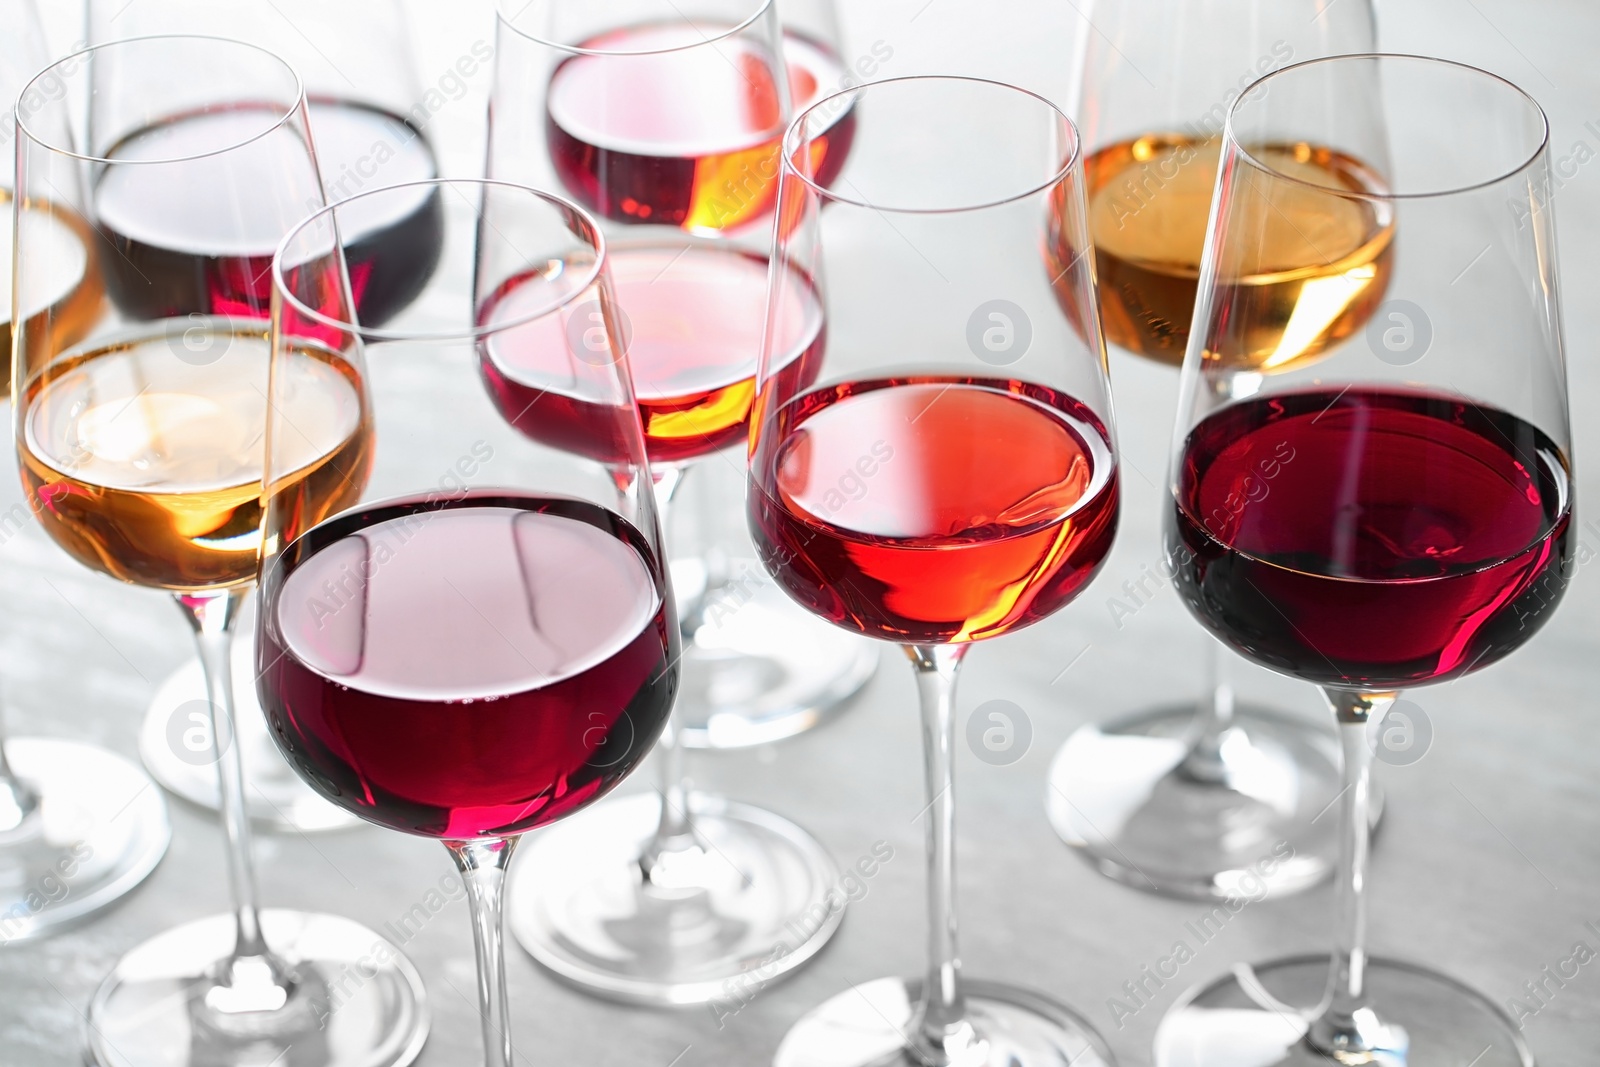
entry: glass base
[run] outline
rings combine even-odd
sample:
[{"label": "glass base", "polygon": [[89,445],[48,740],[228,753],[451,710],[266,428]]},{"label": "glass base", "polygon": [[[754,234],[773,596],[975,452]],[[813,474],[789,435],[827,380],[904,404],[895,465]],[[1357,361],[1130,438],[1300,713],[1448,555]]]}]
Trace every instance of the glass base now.
[{"label": "glass base", "polygon": [[[774,1058],[775,1067],[941,1067],[938,1058],[906,1047],[921,993],[921,981],[885,978],[858,985],[832,998],[803,1016],[785,1035]],[[970,980],[964,984],[972,1041],[947,1060],[951,1067],[1113,1067],[1115,1060],[1101,1036],[1079,1015],[1033,992],[997,983]]]},{"label": "glass base", "polygon": [[533,835],[523,843],[508,890],[507,915],[513,934],[535,960],[559,977],[584,990],[624,1002],[660,1006],[683,1006],[726,1000],[742,1004],[755,991],[798,968],[818,952],[842,922],[845,900],[837,867],[821,845],[795,824],[758,808],[692,793],[690,807],[697,846],[663,858],[658,879],[646,885],[639,858],[657,828],[661,801],[657,793],[607,800]]},{"label": "glass base", "polygon": [[[685,643],[682,690],[677,704],[682,746],[695,749],[739,749],[778,741],[811,729],[832,717],[873,676],[879,661],[878,644],[820,621],[792,602],[753,559],[733,559],[728,572],[736,577],[706,605],[694,641]],[[673,566],[675,588],[691,591],[704,581],[697,561],[678,561]]]},{"label": "glass base", "polygon": [[1367,962],[1366,983],[1380,1020],[1373,1026],[1387,1029],[1386,1048],[1356,1055],[1329,1053],[1314,1047],[1304,1039],[1325,990],[1330,964],[1328,955],[1291,958],[1255,966],[1239,963],[1229,975],[1184,995],[1158,1026],[1154,1051],[1156,1067],[1329,1067],[1356,1064],[1389,1067],[1533,1067],[1533,1058],[1511,1019],[1483,995],[1446,976],[1409,963],[1374,957]]},{"label": "glass base", "polygon": [[[1084,727],[1072,734],[1051,763],[1046,793],[1048,817],[1059,836],[1106,876],[1133,887],[1172,896],[1205,900],[1290,894],[1328,879],[1337,863],[1341,755],[1336,735],[1292,715],[1241,702],[1220,749],[1220,773],[1195,773],[1187,758],[1196,720],[1193,704],[1163,707],[1105,725]],[[1371,824],[1376,827],[1384,805],[1381,791],[1374,787]]]},{"label": "glass base", "polygon": [[[317,794],[288,766],[271,738],[255,692],[253,625],[241,620],[233,646],[235,720],[244,771],[246,803],[253,824],[268,831],[314,832],[343,829],[359,825],[360,819]],[[140,757],[152,776],[167,790],[189,802],[212,811],[220,809],[217,769],[211,757],[209,731],[206,721],[206,686],[198,659],[187,662],[163,682],[148,707],[139,738]]]},{"label": "glass base", "polygon": [[234,916],[212,916],[171,929],[139,945],[122,958],[95,993],[86,1021],[88,1062],[95,1067],[389,1067],[403,1067],[418,1056],[429,1032],[426,997],[419,975],[401,951],[377,933],[345,918],[283,910],[260,912],[267,943],[293,973],[296,985],[286,1004],[274,1011],[218,1011],[208,1003],[220,987],[213,978],[235,945]]},{"label": "glass base", "polygon": [[5,751],[13,771],[40,799],[39,807],[14,829],[0,835],[0,945],[29,941],[83,920],[128,893],[154,870],[167,850],[171,834],[165,804],[159,790],[136,765],[109,752],[82,743],[25,737],[7,742]]}]

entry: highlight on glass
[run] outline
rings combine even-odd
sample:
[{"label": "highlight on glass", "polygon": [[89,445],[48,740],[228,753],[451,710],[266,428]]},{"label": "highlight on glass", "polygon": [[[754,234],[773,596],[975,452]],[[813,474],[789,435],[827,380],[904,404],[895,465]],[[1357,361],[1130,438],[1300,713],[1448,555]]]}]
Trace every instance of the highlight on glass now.
[{"label": "highlight on glass", "polygon": [[[1351,55],[1297,64],[1264,78],[1231,108],[1175,428],[1165,543],[1181,597],[1202,625],[1246,658],[1320,688],[1335,716],[1344,754],[1334,953],[1245,965],[1179,999],[1156,1034],[1159,1065],[1429,1062],[1524,1067],[1533,1061],[1517,1025],[1489,998],[1430,968],[1373,954],[1368,946],[1368,893],[1380,871],[1368,852],[1374,738],[1401,691],[1447,682],[1488,667],[1525,644],[1549,619],[1573,572],[1572,445],[1551,208],[1548,127],[1540,106],[1515,85],[1466,65],[1408,55]],[[1293,305],[1254,280],[1287,246],[1306,261]],[[1327,340],[1320,360],[1262,376],[1261,366],[1314,332]],[[1363,162],[1359,183],[1307,165],[1322,155]],[[1302,210],[1323,225],[1291,237],[1271,221]],[[1356,254],[1371,266],[1368,274],[1348,268]]]},{"label": "highlight on glass", "polygon": [[[1117,524],[1119,482],[1105,357],[1088,257],[1047,265],[1047,235],[1064,233],[1086,248],[1084,177],[1076,133],[1067,117],[1040,96],[1000,83],[951,76],[883,80],[821,101],[798,116],[785,137],[765,337],[751,437],[747,517],[763,563],[785,591],[806,609],[840,628],[900,647],[910,662],[921,699],[927,807],[905,813],[928,826],[928,964],[923,977],[872,980],[835,996],[795,1023],[776,1053],[779,1067],[855,1067],[900,1057],[933,1064],[1109,1064],[1108,1048],[1084,1019],[1035,991],[963,976],[957,940],[954,779],[955,691],[958,669],[972,646],[1040,622],[1065,607],[1091,582],[1110,550]],[[833,331],[816,369],[800,375],[785,310],[800,301],[819,301],[831,321],[852,323],[850,331]],[[850,159],[831,187],[818,180],[813,147],[845,108],[861,123]],[[1057,306],[1056,288],[1070,290],[1081,313],[1070,319]],[[957,155],[972,162],[957,172],[945,164]]]}]

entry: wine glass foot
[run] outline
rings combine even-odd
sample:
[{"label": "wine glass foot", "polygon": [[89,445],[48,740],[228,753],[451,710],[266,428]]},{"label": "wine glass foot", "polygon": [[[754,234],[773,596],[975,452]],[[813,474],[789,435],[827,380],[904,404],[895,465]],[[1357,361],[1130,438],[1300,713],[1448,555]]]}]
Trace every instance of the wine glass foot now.
[{"label": "wine glass foot", "polygon": [[14,772],[40,800],[38,809],[0,839],[0,945],[29,941],[83,920],[128,893],[153,871],[169,847],[170,831],[164,800],[149,778],[136,765],[109,752],[76,742],[26,737],[6,742],[6,755]]},{"label": "wine glass foot", "polygon": [[1384,1067],[1533,1067],[1533,1056],[1510,1018],[1487,998],[1454,979],[1413,964],[1381,958],[1368,959],[1364,981],[1379,1020],[1370,1026],[1371,1032],[1387,1033],[1383,1048],[1354,1055],[1327,1052],[1313,1046],[1305,1037],[1325,993],[1329,968],[1328,955],[1289,958],[1261,965],[1237,964],[1231,973],[1185,994],[1169,1011],[1157,1029],[1154,1053],[1156,1067],[1334,1067],[1359,1064]]},{"label": "wine glass foot", "polygon": [[[265,830],[311,832],[345,829],[359,824],[360,819],[319,796],[290,768],[271,739],[255,693],[253,626],[241,619],[233,650],[235,719],[244,770],[246,804],[253,824]],[[217,771],[212,755],[206,712],[206,686],[198,659],[192,659],[169,676],[159,687],[148,708],[139,735],[140,756],[147,770],[164,788],[188,802],[215,812],[220,806]]]},{"label": "wine glass foot", "polygon": [[660,1006],[686,1006],[726,1000],[736,1004],[805,963],[823,947],[842,921],[845,897],[838,887],[841,873],[821,845],[795,824],[758,808],[695,793],[690,800],[696,846],[667,856],[657,867],[658,881],[645,884],[639,858],[657,828],[661,800],[654,793],[608,800],[535,834],[522,847],[508,892],[508,921],[517,939],[543,967],[581,989],[624,1002]]},{"label": "wine glass foot", "polygon": [[274,954],[287,964],[295,982],[287,1003],[273,1011],[228,1012],[216,1010],[217,975],[235,945],[235,917],[220,914],[181,925],[142,943],[121,958],[93,996],[86,1022],[87,1060],[94,1067],[237,1067],[272,1064],[276,1067],[403,1067],[419,1055],[430,1027],[425,992],[418,973],[400,949],[379,934],[346,918],[270,908],[261,912],[263,933]]},{"label": "wine glass foot", "polygon": [[[906,1046],[921,993],[921,981],[886,977],[852,987],[808,1012],[784,1035],[774,1059],[774,1067],[928,1067],[938,1060]],[[1115,1059],[1100,1034],[1078,1014],[1031,991],[993,982],[968,981],[963,984],[973,1040],[949,1059],[949,1067],[1114,1067]]]},{"label": "wine glass foot", "polygon": [[[1296,893],[1329,878],[1337,862],[1341,755],[1335,735],[1286,713],[1241,702],[1221,745],[1216,773],[1196,773],[1188,759],[1196,718],[1193,704],[1162,707],[1105,725],[1088,725],[1075,732],[1055,756],[1047,779],[1047,813],[1058,835],[1104,875],[1136,888],[1188,899],[1220,899]],[[1375,787],[1371,821],[1376,827],[1384,803]]]},{"label": "wine glass foot", "polygon": [[[677,703],[682,746],[695,749],[738,749],[779,741],[811,729],[836,715],[873,675],[879,661],[878,645],[819,620],[796,605],[773,583],[756,560],[737,559],[730,562],[728,583],[706,603],[694,640],[685,643],[682,692]],[[680,571],[697,566],[697,560],[674,563],[674,579],[678,588],[693,588],[693,574],[679,581]]]}]

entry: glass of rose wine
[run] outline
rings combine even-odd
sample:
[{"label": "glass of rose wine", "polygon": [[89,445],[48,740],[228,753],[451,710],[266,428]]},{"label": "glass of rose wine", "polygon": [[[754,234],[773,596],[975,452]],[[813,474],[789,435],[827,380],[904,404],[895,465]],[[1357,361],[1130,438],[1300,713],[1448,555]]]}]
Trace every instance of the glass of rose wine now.
[{"label": "glass of rose wine", "polygon": [[[489,176],[561,189],[594,214],[606,235],[621,322],[661,512],[667,513],[689,471],[702,464],[743,472],[736,449],[746,438],[762,335],[779,140],[795,99],[811,98],[843,77],[828,42],[781,25],[774,0],[545,0],[530,4],[509,0],[500,11],[488,164]],[[616,998],[654,1004],[700,1003],[727,995],[728,983],[759,968],[768,980],[802,965],[831,937],[843,913],[822,903],[839,875],[830,857],[803,829],[767,811],[691,790],[683,765],[686,731],[697,722],[703,740],[734,735],[769,740],[804,728],[864,682],[877,660],[873,645],[816,623],[761,579],[761,593],[733,601],[721,587],[733,571],[761,575],[758,564],[730,568],[715,557],[673,562],[685,648],[685,697],[660,747],[660,794],[620,797],[538,838],[511,890],[512,931],[539,962],[572,983]],[[503,414],[532,439],[561,442],[604,459],[610,442],[591,439],[586,399],[571,388],[560,348],[485,348],[482,373]],[[790,348],[786,372],[799,381],[813,378],[826,340],[820,302],[796,287],[782,313]],[[818,167],[835,174],[854,132],[854,117],[847,110],[835,116]],[[510,293],[495,314],[516,314],[518,297]]]},{"label": "glass of rose wine", "polygon": [[[217,3],[212,0],[88,0],[88,43],[160,34],[206,34],[253,42],[284,58],[301,76],[327,201],[342,200],[364,189],[424,181],[439,176],[427,129],[434,114],[418,78],[400,0],[276,0],[272,4]],[[352,283],[366,324],[378,326],[403,310],[422,290],[438,261],[443,228],[439,202],[422,186],[413,186],[414,203],[391,205],[392,215],[347,219]],[[237,717],[249,812],[256,825],[305,832],[344,828],[357,822],[346,811],[326,803],[283,763],[265,730],[246,665],[254,661],[248,618],[235,645]],[[204,684],[199,664],[194,660],[174,672],[156,691],[139,736],[142,762],[163,786],[189,801],[214,810],[220,805],[214,773],[204,761],[168,743],[168,726],[176,710],[204,697]],[[132,318],[159,318],[172,310],[164,301],[124,300],[121,311]],[[156,269],[169,270],[189,250],[156,243],[148,255]],[[276,245],[263,239],[249,252],[264,268]],[[468,55],[463,62],[482,66],[488,55]],[[196,295],[183,312],[204,309]],[[160,204],[153,195],[143,202],[147,212]],[[213,119],[190,117],[190,125]]]},{"label": "glass of rose wine", "polygon": [[[1343,758],[1337,928],[1334,954],[1245,965],[1181,998],[1157,1029],[1156,1062],[1163,1067],[1392,1063],[1527,1067],[1533,1062],[1516,1026],[1491,1001],[1430,968],[1370,955],[1366,944],[1372,756],[1382,721],[1402,689],[1452,681],[1515,652],[1551,617],[1572,572],[1572,453],[1553,228],[1547,124],[1539,105],[1507,81],[1465,65],[1411,56],[1353,55],[1296,64],[1260,80],[1230,110],[1185,365],[1173,449],[1165,546],[1181,597],[1205,628],[1249,660],[1320,687],[1336,717]],[[1283,301],[1254,279],[1282,253],[1282,238],[1271,221],[1287,214],[1322,220],[1304,234],[1306,283],[1348,261],[1339,236],[1360,220],[1389,228],[1387,297],[1367,326],[1313,362],[1262,377],[1253,372],[1282,347]],[[1360,184],[1306,165],[1323,154],[1364,162]],[[1359,280],[1328,290],[1328,303],[1364,298]]]},{"label": "glass of rose wine", "polygon": [[[273,735],[289,764],[326,798],[372,823],[444,842],[467,885],[476,942],[485,1063],[510,1067],[512,1056],[502,943],[501,901],[505,869],[521,834],[583,809],[608,793],[645,757],[665,724],[678,688],[680,647],[645,448],[622,349],[604,236],[572,202],[524,186],[476,180],[431,182],[446,211],[446,270],[414,312],[388,326],[364,328],[347,279],[343,219],[388,212],[419,191],[402,186],[359,194],[307,219],[287,237],[276,259],[262,591],[257,625],[258,687]],[[312,512],[297,476],[313,425],[302,416],[295,352],[312,345],[331,353],[370,404],[376,431],[372,493],[328,513]],[[569,440],[529,440],[499,414],[476,369],[482,357],[526,349],[565,361],[568,387],[586,402],[566,423]]]},{"label": "glass of rose wine", "polygon": [[[17,228],[17,285],[22,307],[36,305],[35,289],[85,253],[61,240],[61,231],[91,234],[91,260],[103,270],[110,302],[74,340],[51,313],[22,319],[16,326],[15,436],[24,490],[43,529],[70,557],[103,575],[171,594],[194,632],[207,688],[199,715],[220,797],[234,912],[187,922],[132,948],[100,985],[87,1011],[88,1060],[97,1065],[249,1065],[289,1054],[306,1065],[400,1065],[416,1057],[428,1028],[421,981],[400,951],[366,927],[332,916],[259,908],[232,702],[230,642],[239,605],[258,574],[269,357],[270,269],[252,251],[272,247],[322,194],[299,79],[283,60],[253,45],[199,35],[111,42],[62,59],[39,74],[20,94],[17,169],[23,189],[49,192],[30,204],[42,221]],[[297,486],[308,516],[335,511],[359,496],[369,468],[370,429],[360,391],[324,347],[310,342],[278,361],[278,374],[297,383],[292,416],[307,429],[295,469],[279,476]],[[359,962],[365,981],[354,991],[334,984]]]},{"label": "glass of rose wine", "polygon": [[[824,98],[798,116],[785,137],[768,317],[751,434],[747,516],[761,559],[779,585],[804,608],[843,629],[900,646],[912,664],[921,699],[926,768],[929,968],[922,979],[886,978],[854,987],[810,1012],[783,1038],[778,1067],[845,1067],[905,1061],[939,1065],[1107,1064],[1110,1054],[1086,1021],[1032,990],[963,978],[956,939],[953,751],[957,671],[971,646],[1047,619],[1079,595],[1104,563],[1117,527],[1119,481],[1103,346],[1086,255],[1046,273],[1040,259],[1051,233],[1087,241],[1082,160],[1071,121],[1043,98],[1002,83],[963,78],[916,77],[885,80]],[[792,375],[783,309],[801,299],[822,301],[834,328],[815,374]],[[862,126],[850,160],[831,188],[816,178],[814,144],[845,109],[858,114]],[[1084,313],[1072,321],[1056,306],[1055,289],[1068,290]]]},{"label": "glass of rose wine", "polygon": [[[171,836],[164,803],[146,775],[130,762],[96,747],[67,740],[31,737],[0,740],[0,944],[17,943],[46,934],[102,909],[140,883],[160,862]],[[0,198],[5,201],[0,256],[6,273],[0,285],[0,339],[9,355],[14,327],[12,277],[16,276],[30,335],[47,338],[41,344],[70,345],[83,337],[100,313],[104,296],[92,236],[81,220],[51,209],[52,189],[35,180],[16,187],[11,169],[0,175]],[[32,0],[8,0],[0,5],[0,23],[7,29],[0,43],[0,96],[10,101],[47,61],[43,36]],[[27,256],[17,271],[13,257],[18,233],[24,233]],[[8,359],[0,376],[9,388],[11,364]],[[10,112],[8,135],[15,137],[17,116]],[[25,110],[22,120],[37,122],[43,118]],[[68,130],[55,131],[65,144]]]},{"label": "glass of rose wine", "polygon": [[[1374,48],[1376,19],[1371,0],[1108,0],[1097,5],[1073,108],[1086,145],[1085,169],[1101,316],[1108,343],[1136,357],[1121,372],[1153,382],[1181,363],[1186,346],[1228,106],[1259,76],[1293,62]],[[1238,891],[1241,879],[1264,877],[1274,893],[1298,892],[1332,875],[1339,842],[1332,819],[1317,819],[1338,793],[1337,737],[1303,715],[1234,698],[1233,656],[1222,643],[1207,642],[1208,679],[1201,699],[1148,709],[1076,730],[1055,757],[1046,791],[1046,811],[1059,835],[1104,874],[1139,888],[1188,897],[1223,898]],[[1276,304],[1277,314],[1261,321],[1260,362],[1237,373],[1273,374],[1316,358],[1364,324],[1388,283],[1389,228],[1379,216],[1319,217],[1320,204],[1307,199],[1264,221],[1274,246],[1251,285]],[[1149,445],[1147,454],[1124,457],[1152,469],[1163,463],[1172,409],[1161,405],[1122,413],[1123,444]],[[1371,179],[1366,162],[1313,147],[1304,157],[1286,162],[1313,178],[1360,187]],[[1111,601],[1118,628],[1171,581],[1171,574],[1143,571]],[[1345,254],[1323,266],[1333,245]],[[1315,251],[1299,236],[1314,231]]]}]

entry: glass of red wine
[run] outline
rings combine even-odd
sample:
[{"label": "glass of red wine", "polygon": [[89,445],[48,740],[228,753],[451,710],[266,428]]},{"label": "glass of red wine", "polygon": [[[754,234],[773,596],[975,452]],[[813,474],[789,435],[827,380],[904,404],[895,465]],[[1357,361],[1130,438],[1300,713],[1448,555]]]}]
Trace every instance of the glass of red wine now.
[{"label": "glass of red wine", "polygon": [[[414,314],[391,326],[364,328],[347,282],[343,219],[388,212],[419,191],[402,186],[359,194],[309,218],[288,235],[275,261],[263,575],[257,634],[258,695],[283,756],[323,796],[369,822],[444,842],[466,881],[476,941],[486,1064],[509,1067],[512,1059],[502,946],[501,898],[505,869],[521,834],[581,810],[609,792],[645,757],[663,728],[678,688],[680,647],[645,449],[627,371],[604,237],[576,204],[524,186],[478,180],[430,182],[445,211],[445,259],[462,269],[441,272]],[[356,389],[375,427],[372,492],[323,519],[307,510],[302,478],[307,438],[295,352],[312,347],[329,355]],[[562,353],[568,389],[586,401],[570,441],[530,440],[501,417],[476,368],[486,354],[527,349]]]},{"label": "glass of red wine", "polygon": [[[773,0],[558,0],[529,4],[511,1],[501,5],[488,158],[489,176],[561,189],[594,213],[607,238],[612,278],[658,499],[664,515],[693,467],[744,474],[736,449],[746,438],[762,335],[779,141],[795,96],[815,93],[842,77],[828,42],[783,28]],[[698,723],[702,739],[769,740],[803,729],[863,683],[877,661],[872,644],[832,630],[794,608],[752,560],[742,566],[714,555],[673,562],[685,652],[685,715],[662,736],[659,793],[609,801],[537,840],[510,892],[509,918],[515,935],[543,966],[583,988],[637,1003],[682,1004],[712,1001],[757,970],[768,980],[804,964],[835,931],[842,912],[824,903],[839,874],[825,850],[803,829],[767,811],[690,789],[683,762],[687,729]],[[482,372],[502,414],[532,439],[563,443],[604,460],[610,442],[591,436],[587,399],[570,387],[558,348],[485,348]],[[814,377],[826,337],[816,296],[795,289],[784,312],[795,378]],[[836,172],[855,121],[847,111],[837,115],[818,165]],[[516,313],[513,295],[495,313]]]},{"label": "glass of red wine", "polygon": [[[785,591],[809,611],[843,629],[900,646],[912,664],[921,699],[926,775],[927,820],[929,961],[925,978],[882,978],[843,992],[802,1018],[782,1041],[778,1067],[846,1067],[905,1062],[972,1065],[1109,1064],[1107,1048],[1084,1019],[1032,990],[963,978],[956,937],[953,762],[956,674],[971,645],[1039,622],[1069,604],[1095,576],[1111,547],[1118,519],[1118,476],[1105,357],[1087,255],[1041,270],[1048,233],[1087,240],[1083,176],[1076,132],[1063,113],[1039,96],[1001,83],[949,76],[888,79],[824,98],[797,117],[785,138],[768,319],[751,438],[747,516],[762,562]],[[833,329],[816,373],[795,376],[781,310],[801,298],[823,300]],[[862,127],[849,162],[831,188],[816,179],[813,144],[846,108],[857,114]],[[1069,320],[1056,305],[1056,289],[1070,291],[1084,312]]]},{"label": "glass of red wine", "polygon": [[[159,863],[171,838],[164,801],[136,765],[101,748],[80,742],[44,737],[0,738],[0,944],[20,943],[50,933],[100,910],[139,884]],[[103,304],[103,291],[87,228],[50,210],[51,190],[26,177],[19,193],[10,167],[0,174],[0,197],[5,200],[3,262],[11,271],[15,233],[25,233],[28,253],[19,272],[23,320],[52,326],[61,344],[71,344],[87,333]],[[31,76],[46,65],[48,54],[32,0],[0,2],[0,22],[7,30],[0,42],[0,96],[13,101]],[[14,323],[10,274],[0,289],[0,337],[9,353]],[[16,117],[11,113],[7,133],[14,138]],[[2,380],[9,386],[11,365],[7,360]],[[64,144],[68,132],[56,130]]]},{"label": "glass of red wine", "polygon": [[[439,175],[429,127],[446,96],[427,97],[418,77],[399,0],[274,0],[272,4],[218,3],[208,0],[88,0],[87,33],[89,44],[157,34],[199,33],[253,42],[284,58],[301,76],[327,201],[339,201],[365,189],[429,180]],[[427,186],[414,186],[415,203],[393,203],[390,215],[350,219],[347,233],[352,285],[365,324],[379,326],[403,310],[421,291],[437,264],[442,236],[440,205]],[[255,659],[249,638],[235,642],[239,734],[251,820],[266,828],[311,832],[346,828],[358,821],[341,809],[326,803],[283,763],[264,728],[246,666]],[[168,742],[167,727],[174,711],[205,694],[199,664],[191,660],[165,680],[150,703],[139,738],[142,761],[161,785],[189,801],[215,810],[219,803],[214,774]],[[182,271],[194,238],[156,229],[151,243],[163,251],[148,253],[163,271]],[[145,220],[159,224],[162,189],[133,198],[126,213],[130,226]],[[130,317],[149,318],[166,312],[141,299],[125,301],[121,310]],[[277,242],[263,237],[248,251],[263,273]],[[487,55],[467,55],[464,62],[484,67]],[[252,632],[247,617],[240,634]],[[205,118],[189,117],[191,127]]]},{"label": "glass of red wine", "polygon": [[[1075,116],[1082,130],[1099,305],[1109,344],[1134,357],[1118,367],[1132,393],[1169,398],[1120,411],[1124,459],[1141,470],[1161,469],[1170,433],[1177,370],[1185,353],[1228,104],[1256,77],[1294,62],[1374,48],[1377,21],[1371,0],[1108,0],[1097,5],[1076,90]],[[1333,818],[1318,818],[1340,790],[1338,738],[1322,719],[1235,695],[1235,654],[1207,636],[1203,693],[1080,727],[1056,754],[1046,795],[1046,810],[1057,833],[1100,872],[1135,888],[1206,900],[1253,892],[1259,878],[1275,896],[1300,891],[1332,876],[1340,841]],[[1331,339],[1361,328],[1377,299],[1359,299],[1265,354],[1255,373],[1269,374],[1321,356]],[[1169,577],[1153,565],[1108,602],[1119,631],[1156,596],[1168,603]],[[1292,270],[1317,264],[1276,262],[1252,284],[1284,286],[1282,330],[1302,294],[1309,298],[1301,322],[1309,323],[1317,290],[1282,280]],[[1333,180],[1361,181],[1361,161],[1313,153],[1303,165]],[[1351,251],[1384,249],[1364,224],[1328,237]],[[1290,233],[1311,223],[1289,212],[1268,221]],[[1389,273],[1374,269],[1367,289],[1379,300]],[[1152,639],[1147,618],[1129,635]]]},{"label": "glass of red wine", "polygon": [[[365,926],[334,916],[259,907],[232,697],[230,645],[239,605],[257,578],[260,556],[269,358],[270,269],[263,290],[252,271],[269,266],[236,251],[275,245],[322,195],[299,79],[284,61],[255,45],[204,36],[156,36],[100,45],[49,65],[23,89],[18,106],[17,165],[34,219],[15,231],[19,305],[48,309],[16,323],[15,442],[27,503],[45,533],[80,564],[109,577],[171,595],[194,632],[206,695],[168,720],[169,741],[217,776],[233,910],[169,928],[128,951],[99,986],[86,1012],[87,1059],[95,1065],[246,1065],[287,1057],[310,1066],[408,1064],[427,1037],[428,1019],[420,978],[400,950]],[[314,345],[289,359],[301,388],[294,411],[307,430],[296,478],[307,514],[335,511],[360,495],[367,473],[371,430],[354,388]],[[113,296],[83,323],[42,296],[86,258]],[[129,313],[161,293],[176,298],[155,319]],[[359,965],[364,980],[356,989],[338,984]],[[134,132],[102,142],[92,133],[116,128]],[[185,253],[157,246],[175,233]]]},{"label": "glass of red wine", "polygon": [[[1245,965],[1181,998],[1157,1030],[1158,1065],[1393,1063],[1526,1067],[1533,1062],[1516,1025],[1487,998],[1428,968],[1367,954],[1371,764],[1381,724],[1402,689],[1452,681],[1516,651],[1550,618],[1572,571],[1572,455],[1554,247],[1547,123],[1539,105],[1511,83],[1466,65],[1412,56],[1349,55],[1295,65],[1261,79],[1231,108],[1185,365],[1175,440],[1165,547],[1184,603],[1210,632],[1256,663],[1319,686],[1336,716],[1343,755],[1338,922],[1334,954]],[[1389,286],[1368,320],[1318,362],[1263,377],[1250,371],[1300,329],[1367,295],[1376,263],[1346,255],[1335,238],[1354,222],[1384,229]],[[1300,164],[1323,150],[1366,162],[1369,182],[1326,180]],[[1303,262],[1295,302],[1251,279],[1286,253]],[[1271,220],[1303,211],[1317,224],[1287,234]]]}]

